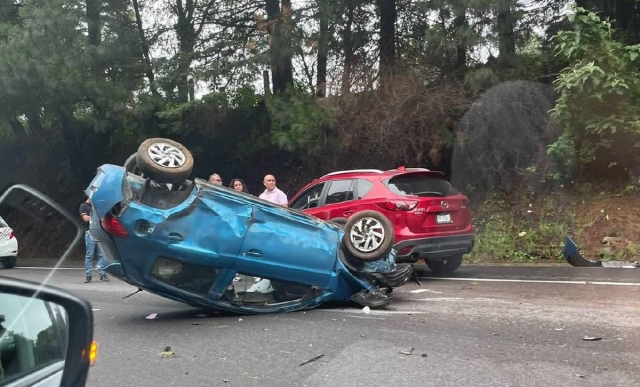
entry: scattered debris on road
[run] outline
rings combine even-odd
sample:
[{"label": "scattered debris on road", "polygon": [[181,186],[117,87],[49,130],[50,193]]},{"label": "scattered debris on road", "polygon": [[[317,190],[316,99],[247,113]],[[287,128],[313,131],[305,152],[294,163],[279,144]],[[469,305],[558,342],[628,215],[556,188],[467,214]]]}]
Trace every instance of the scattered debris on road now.
[{"label": "scattered debris on road", "polygon": [[398,353],[409,356],[410,355],[412,354],[415,349],[416,348],[412,348],[408,351],[401,351]]},{"label": "scattered debris on road", "polygon": [[164,351],[159,353],[159,355],[163,358],[175,357],[176,355],[176,353],[171,350],[171,347],[165,347],[165,349]]},{"label": "scattered debris on road", "polygon": [[151,319],[150,320],[158,318],[157,317],[157,313],[153,313],[149,315],[145,318],[147,319]]},{"label": "scattered debris on road", "polygon": [[322,354],[320,355],[315,357],[300,364],[300,366],[302,366],[318,360],[323,357],[324,357],[324,354]]},{"label": "scattered debris on road", "polygon": [[365,314],[369,314],[370,313],[370,309],[369,306],[366,306],[362,309]]},{"label": "scattered debris on road", "polygon": [[137,291],[130,294],[122,298],[123,300],[128,298],[138,293],[143,291],[142,289],[138,289]]},{"label": "scattered debris on road", "polygon": [[587,341],[599,341],[603,339],[599,337],[594,337],[586,336],[585,338],[584,336],[582,340]]}]

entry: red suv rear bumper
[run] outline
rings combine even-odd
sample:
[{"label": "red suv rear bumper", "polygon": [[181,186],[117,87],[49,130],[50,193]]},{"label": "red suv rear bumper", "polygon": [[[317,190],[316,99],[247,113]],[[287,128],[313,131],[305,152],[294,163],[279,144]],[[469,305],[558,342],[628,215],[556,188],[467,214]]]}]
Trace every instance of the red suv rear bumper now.
[{"label": "red suv rear bumper", "polygon": [[421,259],[437,260],[461,254],[467,254],[471,252],[473,248],[475,239],[474,234],[466,234],[453,236],[424,238],[403,240],[395,245],[394,248],[397,253],[396,258],[396,262],[415,262]]}]

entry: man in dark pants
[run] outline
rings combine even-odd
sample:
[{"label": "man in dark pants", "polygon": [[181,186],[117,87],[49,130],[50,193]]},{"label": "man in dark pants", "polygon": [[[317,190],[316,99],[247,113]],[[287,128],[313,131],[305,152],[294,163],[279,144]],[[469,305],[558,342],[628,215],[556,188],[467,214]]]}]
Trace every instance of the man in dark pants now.
[{"label": "man in dark pants", "polygon": [[91,282],[92,278],[93,257],[97,250],[98,260],[97,266],[99,275],[101,281],[110,282],[104,270],[106,265],[106,261],[100,250],[90,235],[89,224],[91,218],[92,206],[90,198],[87,198],[86,201],[81,204],[79,210],[81,217],[85,225],[85,243],[86,247],[85,264],[85,268],[86,276],[85,283]]}]

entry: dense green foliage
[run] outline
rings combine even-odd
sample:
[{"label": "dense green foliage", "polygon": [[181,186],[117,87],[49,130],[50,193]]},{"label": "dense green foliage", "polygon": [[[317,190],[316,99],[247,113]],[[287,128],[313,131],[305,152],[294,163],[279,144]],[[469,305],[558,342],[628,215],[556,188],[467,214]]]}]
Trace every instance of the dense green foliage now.
[{"label": "dense green foliage", "polygon": [[573,26],[573,30],[562,31],[555,37],[557,54],[563,57],[571,65],[562,71],[554,83],[559,96],[556,106],[551,114],[563,128],[562,136],[550,147],[550,153],[566,166],[565,173],[583,172],[585,168],[600,164],[600,168],[605,169],[615,163],[629,168],[639,165],[640,156],[640,44],[628,45],[614,39],[611,23],[602,19],[595,13],[580,8],[568,18]]}]

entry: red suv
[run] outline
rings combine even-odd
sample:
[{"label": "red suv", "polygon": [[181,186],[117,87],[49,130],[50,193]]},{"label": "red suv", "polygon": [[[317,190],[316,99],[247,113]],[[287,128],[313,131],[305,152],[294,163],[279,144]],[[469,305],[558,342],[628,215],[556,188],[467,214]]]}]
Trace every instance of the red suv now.
[{"label": "red suv", "polygon": [[395,237],[394,248],[397,253],[397,262],[415,262],[423,258],[431,270],[439,274],[454,272],[462,263],[463,255],[471,252],[474,244],[474,231],[471,221],[470,203],[467,197],[462,194],[444,178],[442,173],[421,168],[400,168],[384,171],[372,169],[352,170],[333,172],[311,182],[290,199],[289,206],[324,220],[331,220],[345,225],[348,217],[359,211],[368,210],[378,211],[387,217],[393,225]]}]

